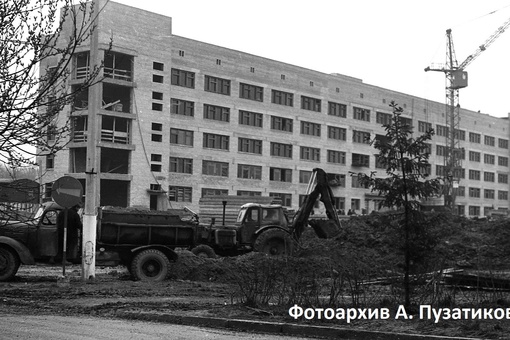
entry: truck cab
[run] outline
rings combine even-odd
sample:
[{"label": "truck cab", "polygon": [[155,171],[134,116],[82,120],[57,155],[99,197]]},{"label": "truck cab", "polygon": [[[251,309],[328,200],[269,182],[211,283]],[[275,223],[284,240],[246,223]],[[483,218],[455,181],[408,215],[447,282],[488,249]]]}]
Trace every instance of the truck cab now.
[{"label": "truck cab", "polygon": [[57,255],[58,247],[57,214],[63,209],[52,201],[41,205],[35,213],[29,217],[14,219],[8,218],[11,216],[4,216],[0,221],[0,281],[8,280],[16,274],[20,264],[34,264],[36,260],[47,259]]},{"label": "truck cab", "polygon": [[242,206],[239,212],[235,225],[238,232],[238,242],[241,244],[252,244],[259,233],[269,228],[277,227],[286,229],[288,225],[288,222],[281,205],[266,205],[251,203],[249,203]]}]

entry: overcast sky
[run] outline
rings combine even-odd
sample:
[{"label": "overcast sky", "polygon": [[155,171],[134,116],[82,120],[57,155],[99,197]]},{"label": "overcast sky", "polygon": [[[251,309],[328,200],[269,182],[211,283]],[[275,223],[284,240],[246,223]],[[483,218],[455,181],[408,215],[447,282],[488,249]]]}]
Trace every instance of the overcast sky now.
[{"label": "overcast sky", "polygon": [[[173,34],[241,51],[327,73],[339,73],[362,79],[365,83],[445,103],[445,74],[440,72],[425,72],[424,68],[434,63],[446,63],[446,29],[451,28],[457,60],[459,65],[503,25],[510,17],[510,0],[423,0],[419,1],[403,0],[255,0],[115,0],[121,3],[172,17],[173,23]],[[460,90],[460,105],[465,108],[499,117],[507,117],[510,110],[510,32],[504,32],[493,44],[468,66],[469,86]]]}]

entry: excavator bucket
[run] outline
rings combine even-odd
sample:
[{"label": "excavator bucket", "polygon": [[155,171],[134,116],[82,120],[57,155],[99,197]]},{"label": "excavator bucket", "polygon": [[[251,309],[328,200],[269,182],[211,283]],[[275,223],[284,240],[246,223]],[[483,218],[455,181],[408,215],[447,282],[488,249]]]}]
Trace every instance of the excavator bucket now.
[{"label": "excavator bucket", "polygon": [[[298,210],[295,216],[291,227],[293,236],[298,241],[307,225],[311,225],[315,232],[319,238],[332,238],[339,234],[341,225],[335,208],[333,204],[333,194],[328,182],[327,174],[321,169],[315,168],[310,179],[307,190],[307,195],[303,203]],[[326,215],[327,219],[308,219],[318,198],[323,203],[326,210]]]}]

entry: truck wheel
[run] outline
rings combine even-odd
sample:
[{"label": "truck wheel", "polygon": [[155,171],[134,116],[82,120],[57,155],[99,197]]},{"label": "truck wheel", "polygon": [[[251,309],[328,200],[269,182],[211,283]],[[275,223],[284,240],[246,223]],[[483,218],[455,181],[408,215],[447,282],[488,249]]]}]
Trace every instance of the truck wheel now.
[{"label": "truck wheel", "polygon": [[214,250],[214,249],[207,245],[203,244],[201,245],[199,245],[191,250],[191,252],[197,256],[205,258],[216,258],[217,256]]},{"label": "truck wheel", "polygon": [[145,281],[161,281],[165,280],[169,272],[170,262],[163,252],[155,249],[147,249],[137,254],[133,259],[131,263],[131,269],[130,271],[134,279]]},{"label": "truck wheel", "polygon": [[0,281],[6,281],[10,280],[14,277],[17,272],[20,265],[20,260],[18,256],[13,251],[8,248],[4,247],[0,247]]},{"label": "truck wheel", "polygon": [[268,229],[270,230],[263,231],[256,239],[254,243],[254,249],[255,251],[277,256],[280,255],[291,255],[294,249],[294,242],[291,237],[288,233],[280,229]]}]

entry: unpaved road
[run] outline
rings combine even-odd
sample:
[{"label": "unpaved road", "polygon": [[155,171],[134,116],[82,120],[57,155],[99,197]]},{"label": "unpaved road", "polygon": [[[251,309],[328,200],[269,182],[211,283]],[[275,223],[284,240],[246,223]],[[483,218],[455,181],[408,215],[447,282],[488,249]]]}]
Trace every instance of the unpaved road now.
[{"label": "unpaved road", "polygon": [[[211,340],[246,340],[250,339],[273,340],[289,340],[291,337],[268,334],[253,334],[206,328],[129,320],[119,320],[82,316],[36,316],[32,315],[18,316],[7,316],[0,314],[0,339],[7,339],[71,340],[91,340],[95,339],[108,340],[116,340],[121,339],[125,340],[136,339],[152,340],[161,339],[190,340],[206,339]],[[313,340],[309,338],[298,338],[292,337],[292,339],[305,340]]]}]

